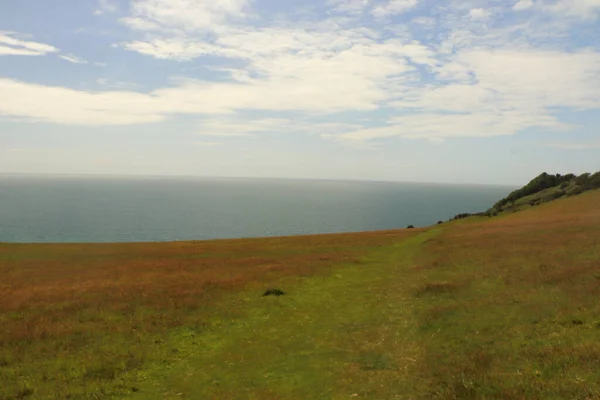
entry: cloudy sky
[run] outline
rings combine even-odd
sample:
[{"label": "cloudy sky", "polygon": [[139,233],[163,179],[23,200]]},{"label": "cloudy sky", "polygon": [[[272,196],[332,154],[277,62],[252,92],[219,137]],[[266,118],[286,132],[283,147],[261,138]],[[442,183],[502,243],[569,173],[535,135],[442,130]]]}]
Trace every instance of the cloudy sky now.
[{"label": "cloudy sky", "polygon": [[0,173],[57,173],[283,177],[520,184],[543,171],[567,173],[600,170],[600,0],[207,0],[80,0],[74,1],[6,0],[0,1]]}]

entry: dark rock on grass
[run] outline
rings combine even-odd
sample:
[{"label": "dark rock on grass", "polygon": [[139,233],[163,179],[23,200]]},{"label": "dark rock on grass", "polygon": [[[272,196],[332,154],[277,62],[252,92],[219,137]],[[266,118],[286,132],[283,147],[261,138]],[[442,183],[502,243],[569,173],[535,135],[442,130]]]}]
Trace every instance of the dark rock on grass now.
[{"label": "dark rock on grass", "polygon": [[285,294],[282,290],[275,288],[268,288],[263,295],[264,296],[281,296]]},{"label": "dark rock on grass", "polygon": [[443,221],[438,221],[437,223],[438,225],[443,224]]},{"label": "dark rock on grass", "polygon": [[409,225],[408,227],[407,225],[407,229],[412,229],[416,228],[412,225]]}]

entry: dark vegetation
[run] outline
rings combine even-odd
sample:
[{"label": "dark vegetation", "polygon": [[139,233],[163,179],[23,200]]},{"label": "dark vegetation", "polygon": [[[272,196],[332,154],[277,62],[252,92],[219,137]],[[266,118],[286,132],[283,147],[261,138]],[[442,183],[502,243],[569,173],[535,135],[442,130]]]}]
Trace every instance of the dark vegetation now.
[{"label": "dark vegetation", "polygon": [[585,173],[578,176],[570,173],[565,175],[558,174],[554,175],[545,172],[536,177],[523,187],[512,192],[506,197],[495,203],[492,208],[485,212],[471,213],[460,213],[451,218],[450,221],[463,219],[474,216],[481,217],[491,217],[507,211],[518,211],[528,207],[535,206],[561,198],[577,195],[587,191],[600,188],[600,171],[593,174],[589,173]]},{"label": "dark vegetation", "polygon": [[[478,213],[461,213],[456,215],[450,219],[450,221],[463,219],[466,218],[474,216],[487,216],[487,214],[485,213],[480,212]],[[438,224],[440,223],[439,221]]]},{"label": "dark vegetation", "polygon": [[285,294],[285,292],[280,289],[274,288],[268,288],[263,295],[264,296],[281,296]]},{"label": "dark vegetation", "polygon": [[512,192],[505,198],[497,202],[491,209],[487,211],[488,215],[493,216],[505,211],[516,211],[526,206],[534,206],[563,197],[577,195],[590,190],[600,188],[600,171],[593,174],[585,173],[578,176],[571,174],[562,175],[558,174],[554,175],[544,172],[535,178],[522,188]]}]

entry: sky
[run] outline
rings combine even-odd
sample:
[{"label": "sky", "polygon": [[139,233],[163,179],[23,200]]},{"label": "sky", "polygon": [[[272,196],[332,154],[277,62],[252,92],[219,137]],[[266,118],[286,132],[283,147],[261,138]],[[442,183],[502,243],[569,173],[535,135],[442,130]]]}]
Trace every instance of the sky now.
[{"label": "sky", "polygon": [[600,171],[600,0],[156,0],[76,0],[55,2],[39,0],[4,0],[0,2],[0,173],[33,173],[271,177],[498,184],[522,184],[544,171],[551,173],[578,173]]}]

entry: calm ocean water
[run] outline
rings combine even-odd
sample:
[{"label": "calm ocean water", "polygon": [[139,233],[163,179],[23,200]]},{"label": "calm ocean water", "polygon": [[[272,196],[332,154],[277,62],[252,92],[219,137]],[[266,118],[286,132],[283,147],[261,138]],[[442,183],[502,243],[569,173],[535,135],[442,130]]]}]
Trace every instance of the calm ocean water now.
[{"label": "calm ocean water", "polygon": [[447,219],[458,213],[484,211],[514,188],[497,186],[420,184],[402,183],[260,179],[146,177],[126,178],[104,177],[64,177],[0,175],[0,242],[122,242],[190,240],[291,235],[404,228],[408,225],[425,226]]}]

